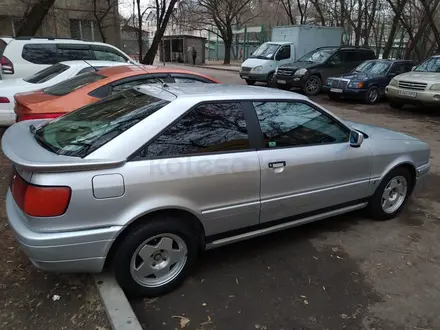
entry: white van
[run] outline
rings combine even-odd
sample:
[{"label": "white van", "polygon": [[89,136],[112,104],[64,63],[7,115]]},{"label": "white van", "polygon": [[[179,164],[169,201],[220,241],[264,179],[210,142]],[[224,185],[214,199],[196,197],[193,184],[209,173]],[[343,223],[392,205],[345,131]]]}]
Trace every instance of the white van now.
[{"label": "white van", "polygon": [[74,39],[63,39],[32,37],[18,37],[16,38],[0,38],[0,78],[2,80],[28,77],[52,65],[63,61],[82,60],[92,60],[109,61],[125,63],[137,63],[123,52],[114,46],[104,43],[78,40]]},{"label": "white van", "polygon": [[266,42],[261,45],[248,59],[243,62],[240,71],[240,77],[246,80],[248,85],[252,85],[256,82],[265,82],[269,84],[272,80],[275,71],[277,67],[283,64],[289,63],[295,61],[295,50],[293,42]]},{"label": "white van", "polygon": [[252,85],[256,82],[262,82],[271,83],[275,70],[280,66],[284,64],[292,63],[307,53],[320,47],[333,46],[339,46],[341,43],[341,39],[343,31],[342,27],[332,27],[308,25],[297,25],[293,26],[281,26],[273,27],[272,31],[271,42],[263,43],[248,59],[243,62],[240,72],[240,77],[246,80],[247,84]]}]

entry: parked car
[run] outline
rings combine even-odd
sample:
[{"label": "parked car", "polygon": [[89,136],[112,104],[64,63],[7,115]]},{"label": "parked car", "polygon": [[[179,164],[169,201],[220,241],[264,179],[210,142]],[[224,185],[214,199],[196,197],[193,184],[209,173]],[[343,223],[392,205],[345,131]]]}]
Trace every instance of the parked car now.
[{"label": "parked car", "polygon": [[16,104],[15,109],[16,117],[16,121],[46,118],[55,118],[118,92],[138,85],[152,83],[173,83],[177,82],[186,83],[217,83],[219,82],[207,76],[198,73],[172,68],[165,67],[124,65],[110,68],[105,68],[97,72],[89,72],[62,82],[55,85],[38,91],[15,95]]},{"label": "parked car", "polygon": [[23,78],[27,77],[50,66],[59,62],[75,60],[89,60],[112,61],[124,63],[128,62],[135,64],[135,61],[126,54],[117,48],[111,45],[103,43],[70,39],[61,39],[33,37],[18,37],[16,38],[0,38],[0,79],[7,80],[5,79]]},{"label": "parked car", "polygon": [[362,63],[351,72],[343,75],[328,78],[322,89],[327,92],[330,99],[337,100],[341,98],[357,98],[368,104],[372,104],[376,102],[385,95],[385,88],[393,77],[411,70],[414,64],[412,61],[398,60],[387,60],[370,60]]},{"label": "parked car", "polygon": [[385,91],[387,97],[392,108],[399,109],[408,104],[428,106],[439,107],[440,105],[440,55],[433,56],[414,68],[414,70],[398,76],[391,80]]},{"label": "parked car", "polygon": [[430,149],[428,144],[408,135],[380,128],[342,120],[306,97],[295,93],[261,87],[241,86],[171,84],[167,86],[145,85],[121,92],[52,121],[25,121],[11,126],[3,135],[2,150],[15,169],[6,199],[6,210],[10,226],[22,248],[35,266],[46,271],[65,272],[100,272],[106,264],[111,267],[121,287],[130,295],[157,296],[169,291],[181,283],[194,265],[200,250],[209,249],[366,207],[373,217],[380,220],[393,218],[401,211],[407,199],[430,170]]},{"label": "parked car", "polygon": [[375,59],[375,55],[374,51],[368,48],[358,47],[347,47],[321,47],[305,55],[296,62],[279,66],[275,72],[274,83],[277,87],[283,89],[300,88],[308,95],[316,95],[321,92],[322,85],[328,77],[349,72],[365,60]]},{"label": "parked car", "polygon": [[15,122],[16,118],[14,110],[15,103],[14,96],[17,93],[27,92],[44,88],[66,80],[80,74],[92,71],[96,71],[105,67],[123,65],[125,64],[122,63],[107,61],[65,61],[48,67],[27,78],[18,78],[4,81],[0,80],[0,126],[8,126]]}]

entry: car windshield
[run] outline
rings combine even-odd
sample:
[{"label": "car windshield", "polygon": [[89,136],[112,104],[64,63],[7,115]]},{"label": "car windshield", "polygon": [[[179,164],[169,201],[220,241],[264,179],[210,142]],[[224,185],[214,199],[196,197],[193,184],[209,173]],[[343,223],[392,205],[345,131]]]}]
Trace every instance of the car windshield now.
[{"label": "car windshield", "polygon": [[279,44],[265,43],[258,47],[257,50],[252,54],[251,58],[268,59],[269,59],[273,56],[280,46]]},{"label": "car windshield", "polygon": [[61,96],[66,95],[84,86],[89,84],[106,78],[106,76],[99,74],[95,72],[88,72],[79,75],[67,80],[54,85],[50,87],[44,89],[43,92],[50,95]]},{"label": "car windshield", "polygon": [[416,68],[414,71],[421,72],[440,72],[440,57],[432,57],[424,62],[418,66]]},{"label": "car windshield", "polygon": [[52,121],[47,122],[42,126],[36,130],[34,136],[41,146],[57,154],[75,157],[84,157],[105,144],[160,109],[170,102],[147,94],[142,93],[134,89],[130,89],[119,93],[115,94],[93,104],[86,106],[66,115]]},{"label": "car windshield", "polygon": [[70,68],[69,66],[59,63],[58,63],[42,70],[29,77],[24,79],[26,82],[34,84],[39,84],[45,82],[46,82],[57,76]]},{"label": "car windshield", "polygon": [[335,48],[327,48],[325,49],[319,49],[308,53],[299,59],[298,62],[324,63],[322,62],[324,62],[331,56],[335,53],[337,49]]},{"label": "car windshield", "polygon": [[366,61],[361,64],[352,71],[355,72],[373,74],[378,74],[376,75],[384,74],[386,73],[390,66],[390,64],[385,62],[379,61]]}]

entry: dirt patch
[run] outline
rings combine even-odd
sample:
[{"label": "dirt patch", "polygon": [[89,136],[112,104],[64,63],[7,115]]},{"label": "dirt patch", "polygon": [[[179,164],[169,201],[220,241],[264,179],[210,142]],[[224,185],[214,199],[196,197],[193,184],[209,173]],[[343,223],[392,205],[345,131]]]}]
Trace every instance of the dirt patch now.
[{"label": "dirt patch", "polygon": [[[86,275],[59,275],[40,272],[31,265],[28,259],[21,251],[8,227],[5,210],[5,199],[11,166],[0,151],[0,252],[0,295],[1,299],[0,308],[0,329],[4,330],[15,329],[23,330],[30,329],[34,330],[67,329],[102,330],[110,328],[102,303],[90,276]],[[3,133],[0,127],[0,138]]]}]

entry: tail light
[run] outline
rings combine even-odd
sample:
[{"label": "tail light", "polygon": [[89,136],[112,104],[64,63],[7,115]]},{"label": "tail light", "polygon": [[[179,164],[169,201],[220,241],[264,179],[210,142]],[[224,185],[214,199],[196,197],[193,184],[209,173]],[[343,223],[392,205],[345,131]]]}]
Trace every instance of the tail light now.
[{"label": "tail light", "polygon": [[0,104],[10,103],[10,102],[9,98],[5,97],[0,97]]},{"label": "tail light", "polygon": [[30,216],[37,217],[52,217],[59,216],[65,213],[70,202],[71,192],[70,187],[60,186],[37,186],[28,183],[15,171],[13,174],[10,186],[11,192],[14,199],[20,209]]},{"label": "tail light", "polygon": [[16,122],[28,120],[41,119],[53,119],[61,116],[64,113],[48,113],[44,114],[28,114],[18,115],[16,119]]},{"label": "tail light", "polygon": [[0,60],[0,63],[2,74],[14,74],[14,66],[12,62],[5,56],[2,56]]}]

